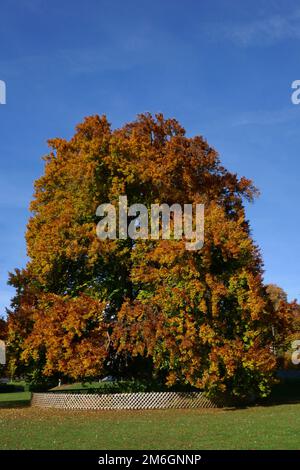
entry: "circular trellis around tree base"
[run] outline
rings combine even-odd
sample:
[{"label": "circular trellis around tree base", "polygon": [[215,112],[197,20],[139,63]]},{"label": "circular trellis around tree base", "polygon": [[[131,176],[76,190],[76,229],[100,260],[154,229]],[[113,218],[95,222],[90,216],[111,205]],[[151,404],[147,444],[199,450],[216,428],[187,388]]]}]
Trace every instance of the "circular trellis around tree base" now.
[{"label": "circular trellis around tree base", "polygon": [[37,407],[62,409],[69,410],[128,410],[151,409],[210,408],[223,407],[227,405],[221,400],[208,399],[203,393],[199,392],[184,393],[178,392],[163,392],[131,393],[109,394],[90,394],[62,393],[33,393],[31,402],[31,406]]}]

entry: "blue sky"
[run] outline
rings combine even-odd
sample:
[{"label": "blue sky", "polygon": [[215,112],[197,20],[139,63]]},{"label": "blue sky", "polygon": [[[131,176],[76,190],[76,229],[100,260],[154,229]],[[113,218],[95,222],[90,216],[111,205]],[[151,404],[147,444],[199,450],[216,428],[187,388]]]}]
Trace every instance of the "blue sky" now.
[{"label": "blue sky", "polygon": [[169,117],[176,117],[187,130],[188,135],[201,134],[218,150],[222,161],[230,170],[253,179],[261,192],[260,198],[247,209],[254,237],[261,249],[265,265],[265,281],[277,283],[287,291],[290,298],[300,297],[300,243],[299,239],[300,167],[300,107],[291,103],[291,83],[300,77],[300,3],[295,1],[165,0],[89,0],[85,1],[2,0],[0,8],[1,19],[0,36],[0,78],[7,84],[7,105],[0,105],[0,312],[8,305],[13,292],[6,284],[8,272],[27,263],[24,235],[34,180],[43,172],[42,156],[47,153],[46,139],[54,137],[71,137],[76,124],[88,115],[105,113],[115,128],[132,119],[140,112],[162,112]]}]

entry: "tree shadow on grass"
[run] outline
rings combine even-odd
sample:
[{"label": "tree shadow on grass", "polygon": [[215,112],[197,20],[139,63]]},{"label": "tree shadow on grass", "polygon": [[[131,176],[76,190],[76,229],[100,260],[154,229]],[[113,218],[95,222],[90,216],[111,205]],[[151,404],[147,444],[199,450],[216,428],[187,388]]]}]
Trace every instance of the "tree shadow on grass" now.
[{"label": "tree shadow on grass", "polygon": [[300,378],[286,378],[279,381],[273,388],[271,394],[266,398],[254,398],[250,400],[241,400],[227,396],[223,396],[220,400],[216,400],[218,409],[222,409],[228,411],[235,411],[259,407],[270,407],[284,405],[300,405]]},{"label": "tree shadow on grass", "polygon": [[30,405],[30,400],[21,400],[17,401],[6,401],[0,402],[0,410],[3,409],[9,409],[20,408],[29,407]]},{"label": "tree shadow on grass", "polygon": [[275,385],[269,397],[265,398],[258,399],[250,403],[236,403],[232,406],[228,405],[227,409],[233,411],[241,409],[247,409],[257,407],[257,406],[270,407],[282,405],[287,405],[300,404],[300,379],[287,379]]},{"label": "tree shadow on grass", "polygon": [[278,384],[274,385],[271,395],[266,399],[262,400],[259,404],[265,406],[269,406],[289,404],[300,404],[300,379],[287,379]]}]

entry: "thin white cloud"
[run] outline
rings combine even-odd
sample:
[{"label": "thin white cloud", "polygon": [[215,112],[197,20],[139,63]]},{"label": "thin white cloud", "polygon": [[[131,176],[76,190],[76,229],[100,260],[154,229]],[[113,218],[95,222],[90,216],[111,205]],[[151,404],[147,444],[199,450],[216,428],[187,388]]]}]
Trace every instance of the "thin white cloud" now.
[{"label": "thin white cloud", "polygon": [[261,110],[245,112],[240,114],[236,116],[231,119],[231,126],[235,127],[235,126],[258,125],[272,125],[281,124],[300,118],[300,109],[296,106],[293,107],[276,110]]},{"label": "thin white cloud", "polygon": [[213,25],[210,26],[210,35],[215,39],[222,37],[240,46],[246,47],[253,46],[269,46],[290,39],[300,39],[300,10],[297,10],[292,13],[284,16],[278,14],[256,19],[248,22],[232,23]]},{"label": "thin white cloud", "polygon": [[[182,44],[166,31],[154,34],[154,30],[148,26],[137,26],[134,31],[115,34],[113,30],[106,33],[106,40],[89,47],[85,46],[70,48],[55,48],[51,50],[46,54],[31,55],[6,59],[0,59],[0,69],[9,77],[19,77],[20,73],[28,75],[38,70],[39,77],[41,73],[49,74],[53,72],[59,70],[61,74],[78,75],[103,72],[121,72],[130,70],[137,67],[148,65],[154,65],[158,66],[160,62],[164,61],[166,56],[172,57],[170,49],[170,43],[177,55]],[[154,50],[159,50],[161,54],[156,54]],[[174,54],[174,60],[178,57]]]}]

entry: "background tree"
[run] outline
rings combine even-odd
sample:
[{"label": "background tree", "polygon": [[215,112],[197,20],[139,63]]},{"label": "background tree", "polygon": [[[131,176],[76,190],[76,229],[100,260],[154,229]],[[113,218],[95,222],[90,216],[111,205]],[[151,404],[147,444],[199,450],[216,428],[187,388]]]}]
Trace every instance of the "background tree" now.
[{"label": "background tree", "polygon": [[0,318],[0,340],[4,340],[5,342],[7,335],[7,325],[6,321],[2,318]]},{"label": "background tree", "polygon": [[[296,301],[288,302],[287,293],[281,288],[274,284],[268,284],[266,287],[267,292],[276,312],[281,311],[289,312],[288,320],[290,320],[284,329],[281,324],[273,327],[275,349],[279,358],[280,367],[289,368],[293,367],[291,358],[292,352],[291,345],[294,340],[300,340],[300,306]],[[283,318],[282,314],[280,318]]]},{"label": "background tree", "polygon": [[275,284],[270,284],[266,285],[266,290],[269,297],[274,307],[275,311],[278,311],[279,308],[282,303],[285,304],[288,302],[286,292],[280,287]]},{"label": "background tree", "polygon": [[[221,164],[217,153],[200,135],[189,139],[177,120],[145,114],[120,129],[112,130],[105,116],[93,116],[85,119],[71,140],[55,139],[49,141],[51,152],[45,158],[45,173],[35,184],[35,194],[31,206],[32,216],[29,222],[26,236],[29,262],[25,270],[11,276],[10,283],[18,288],[9,317],[9,334],[12,351],[18,350],[18,361],[45,374],[59,373],[75,379],[117,370],[123,375],[133,370],[152,374],[170,384],[184,383],[203,389],[210,393],[227,392],[241,396],[251,393],[266,395],[272,383],[276,361],[272,348],[272,325],[279,325],[283,335],[289,312],[275,309],[262,283],[262,263],[258,249],[253,242],[244,208],[244,200],[252,201],[257,193],[251,181],[229,172]],[[117,205],[119,196],[127,194],[129,204],[142,201],[149,209],[151,203],[205,203],[205,244],[202,250],[193,252],[185,250],[184,240],[99,240],[96,236],[96,209],[99,204],[107,202]]]},{"label": "background tree", "polygon": [[[7,324],[5,320],[5,319],[0,317],[0,339],[1,343],[3,340],[6,344],[7,334]],[[0,379],[3,374],[5,370],[5,366],[4,364],[0,364]]]}]

